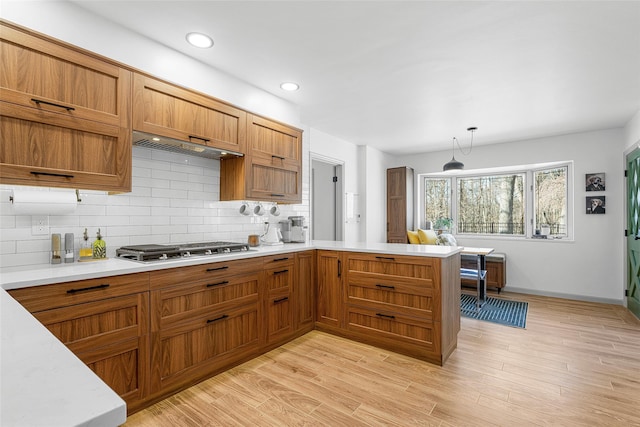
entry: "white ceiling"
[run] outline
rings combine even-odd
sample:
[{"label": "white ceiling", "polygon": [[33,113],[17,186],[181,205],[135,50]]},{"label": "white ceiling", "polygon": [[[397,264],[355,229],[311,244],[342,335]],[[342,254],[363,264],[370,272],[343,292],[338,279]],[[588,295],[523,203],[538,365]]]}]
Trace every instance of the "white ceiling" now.
[{"label": "white ceiling", "polygon": [[[478,126],[473,144],[496,143],[590,130],[624,126],[640,108],[640,2],[584,1],[551,2],[501,1],[96,1],[76,1],[79,6],[299,105],[304,124],[356,144],[365,144],[392,154],[408,154],[449,148],[452,136],[468,142],[467,126]],[[214,47],[205,51],[186,44],[185,33],[193,31],[207,32],[215,41]],[[278,84],[290,80],[298,82],[302,88],[294,93],[284,93]]]}]

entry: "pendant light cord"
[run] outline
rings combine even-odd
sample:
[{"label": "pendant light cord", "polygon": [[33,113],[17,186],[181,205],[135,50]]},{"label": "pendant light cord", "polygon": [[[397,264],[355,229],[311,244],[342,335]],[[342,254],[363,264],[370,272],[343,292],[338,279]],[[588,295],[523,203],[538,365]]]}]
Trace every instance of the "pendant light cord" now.
[{"label": "pendant light cord", "polygon": [[473,137],[475,129],[473,130],[471,130],[469,129],[471,133],[471,139],[470,146],[468,152],[465,152],[459,142],[456,137],[453,137],[453,141],[457,144],[460,151],[463,155],[467,155],[471,153],[472,149],[473,141]]}]

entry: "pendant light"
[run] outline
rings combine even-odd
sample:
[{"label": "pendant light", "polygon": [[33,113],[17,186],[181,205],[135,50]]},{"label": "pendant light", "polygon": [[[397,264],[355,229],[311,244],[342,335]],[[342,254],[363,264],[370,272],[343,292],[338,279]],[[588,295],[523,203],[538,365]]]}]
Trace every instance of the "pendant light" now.
[{"label": "pendant light", "polygon": [[456,137],[453,137],[452,144],[452,159],[443,166],[443,171],[458,170],[463,170],[465,165],[461,162],[455,159],[455,145],[457,144],[461,152],[465,155],[470,154],[472,147],[473,139],[473,135],[477,128],[478,127],[470,127],[466,130],[471,132],[471,141],[469,151],[465,153],[459,143]]}]

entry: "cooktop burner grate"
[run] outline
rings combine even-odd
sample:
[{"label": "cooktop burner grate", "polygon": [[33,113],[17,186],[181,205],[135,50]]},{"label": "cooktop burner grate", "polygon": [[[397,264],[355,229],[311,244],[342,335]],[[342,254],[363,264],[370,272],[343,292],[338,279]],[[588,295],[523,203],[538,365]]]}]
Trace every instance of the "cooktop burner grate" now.
[{"label": "cooktop burner grate", "polygon": [[116,255],[121,258],[132,260],[145,262],[160,261],[199,256],[211,256],[226,253],[249,250],[248,244],[231,242],[200,242],[196,243],[191,243],[171,245],[152,244],[134,245],[124,246],[116,250]]}]

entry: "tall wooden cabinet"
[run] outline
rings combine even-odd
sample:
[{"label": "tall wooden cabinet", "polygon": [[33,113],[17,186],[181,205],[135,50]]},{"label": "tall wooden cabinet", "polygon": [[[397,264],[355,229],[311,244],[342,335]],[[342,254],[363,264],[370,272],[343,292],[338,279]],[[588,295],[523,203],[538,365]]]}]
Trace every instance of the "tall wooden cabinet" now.
[{"label": "tall wooden cabinet", "polygon": [[119,192],[131,191],[131,72],[96,55],[21,29],[3,21],[0,24],[0,85],[0,183],[91,189]]},{"label": "tall wooden cabinet", "polygon": [[28,310],[107,384],[126,401],[129,414],[142,406],[149,390],[149,273],[134,274],[56,284],[33,288],[16,289],[8,292]]},{"label": "tall wooden cabinet", "polygon": [[387,169],[387,243],[407,243],[407,230],[414,228],[414,209],[413,200],[414,176],[413,169],[408,167],[400,167]]}]

